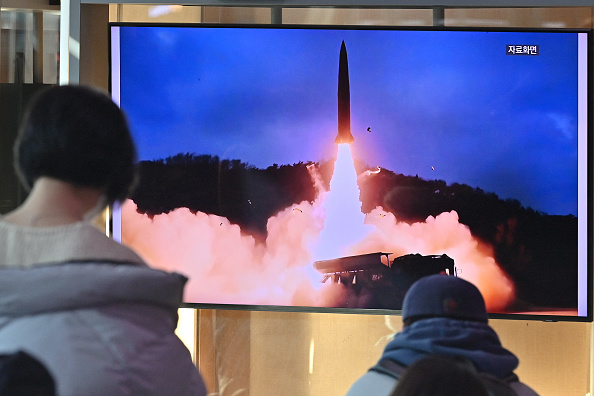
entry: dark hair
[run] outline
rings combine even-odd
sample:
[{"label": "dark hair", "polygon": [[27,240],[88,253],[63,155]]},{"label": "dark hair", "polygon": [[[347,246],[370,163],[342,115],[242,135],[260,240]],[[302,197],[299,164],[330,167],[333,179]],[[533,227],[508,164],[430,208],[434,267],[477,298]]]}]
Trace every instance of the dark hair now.
[{"label": "dark hair", "polygon": [[479,377],[475,368],[468,363],[459,360],[454,357],[449,357],[438,355],[430,355],[415,362],[408,367],[402,376],[390,396],[488,396],[487,389]]},{"label": "dark hair", "polygon": [[77,186],[103,189],[109,203],[125,200],[136,177],[136,150],[124,115],[117,105],[103,92],[90,87],[70,85],[71,86],[53,86],[43,91],[34,98],[29,106],[22,123],[14,146],[15,168],[25,188],[30,189],[39,177],[45,176],[71,183]]},{"label": "dark hair", "polygon": [[20,395],[39,396],[54,396],[56,393],[54,379],[46,367],[38,360],[24,351],[18,351],[13,353],[0,355],[0,396]]}]

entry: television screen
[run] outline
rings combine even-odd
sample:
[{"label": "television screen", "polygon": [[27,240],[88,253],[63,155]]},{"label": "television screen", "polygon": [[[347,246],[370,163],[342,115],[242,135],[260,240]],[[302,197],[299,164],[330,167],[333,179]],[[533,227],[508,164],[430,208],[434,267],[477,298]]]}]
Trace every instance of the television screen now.
[{"label": "television screen", "polygon": [[127,115],[138,148],[140,176],[137,188],[113,215],[113,237],[136,250],[152,267],[183,273],[189,278],[184,297],[185,307],[288,310],[323,312],[399,313],[405,292],[414,280],[433,273],[462,277],[479,287],[491,317],[586,321],[592,320],[591,228],[590,87],[590,31],[362,27],[111,24],[111,92]]}]

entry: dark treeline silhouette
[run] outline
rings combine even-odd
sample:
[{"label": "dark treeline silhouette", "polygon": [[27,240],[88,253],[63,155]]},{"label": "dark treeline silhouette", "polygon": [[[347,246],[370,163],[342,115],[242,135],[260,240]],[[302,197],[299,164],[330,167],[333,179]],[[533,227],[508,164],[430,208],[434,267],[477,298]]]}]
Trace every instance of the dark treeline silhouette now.
[{"label": "dark treeline silhouette", "polygon": [[[477,239],[493,249],[494,258],[515,282],[518,300],[514,309],[536,309],[533,305],[544,307],[577,307],[577,219],[574,215],[552,216],[523,207],[518,200],[502,200],[495,194],[462,184],[447,185],[444,180],[425,180],[415,176],[407,176],[384,169],[378,173],[360,180],[362,210],[366,213],[379,206],[394,214],[398,220],[410,223],[424,221],[427,217],[454,210],[458,213],[461,223],[466,225]],[[163,160],[140,162],[140,182],[132,197],[138,207],[138,211],[152,217],[184,206],[193,212],[203,212],[224,217],[261,241],[266,235],[267,219],[289,206],[304,201],[313,202],[317,195],[306,163],[301,162],[291,165],[273,165],[265,169],[259,169],[238,160],[222,160],[216,156],[187,154],[173,156]],[[333,172],[333,160],[315,164],[327,189]],[[366,169],[364,165],[356,164],[359,173]]]},{"label": "dark treeline silhouette", "polygon": [[193,213],[200,212],[226,217],[232,223],[240,225],[243,231],[250,233],[259,239],[265,236],[267,219],[294,203],[314,200],[316,191],[304,163],[280,166],[276,164],[265,169],[259,169],[237,160],[222,160],[217,156],[187,154],[169,157],[163,160],[140,162],[140,181],[132,196],[140,212],[152,216],[169,212],[177,208],[186,207]]}]

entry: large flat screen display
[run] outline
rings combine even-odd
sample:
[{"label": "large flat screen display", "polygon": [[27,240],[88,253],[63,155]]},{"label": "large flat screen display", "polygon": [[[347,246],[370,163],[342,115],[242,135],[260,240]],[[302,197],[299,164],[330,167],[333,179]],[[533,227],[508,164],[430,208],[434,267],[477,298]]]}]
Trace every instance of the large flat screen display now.
[{"label": "large flat screen display", "polygon": [[590,32],[573,30],[533,30],[292,26],[168,25],[114,24],[110,26],[111,88],[114,99],[126,113],[139,151],[140,182],[128,201],[114,211],[113,236],[137,251],[151,266],[188,275],[184,304],[192,307],[378,313],[399,313],[405,291],[418,278],[434,273],[465,278],[480,288],[492,317],[587,321],[592,319],[591,228],[591,171]]}]

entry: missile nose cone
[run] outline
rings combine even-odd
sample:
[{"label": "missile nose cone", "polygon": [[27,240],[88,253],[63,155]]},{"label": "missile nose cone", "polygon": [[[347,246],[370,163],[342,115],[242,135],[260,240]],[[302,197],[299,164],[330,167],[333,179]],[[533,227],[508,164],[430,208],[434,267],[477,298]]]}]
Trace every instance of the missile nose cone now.
[{"label": "missile nose cone", "polygon": [[350,108],[350,87],[348,71],[348,60],[345,42],[343,41],[341,46],[339,62],[338,89],[338,134],[335,140],[335,144],[344,143],[353,143],[354,139],[351,133]]}]

